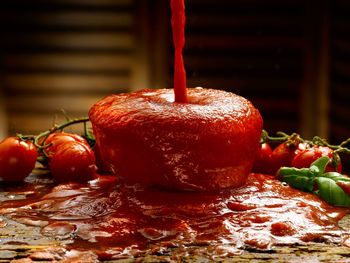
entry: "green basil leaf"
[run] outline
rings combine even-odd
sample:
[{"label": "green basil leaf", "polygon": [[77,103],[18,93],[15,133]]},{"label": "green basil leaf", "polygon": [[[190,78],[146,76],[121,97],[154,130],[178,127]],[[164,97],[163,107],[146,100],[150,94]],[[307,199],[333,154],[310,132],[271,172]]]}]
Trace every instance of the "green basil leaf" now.
[{"label": "green basil leaf", "polygon": [[301,190],[310,192],[313,190],[314,180],[314,175],[312,171],[308,168],[304,168],[300,169],[292,167],[283,167],[279,170],[278,174],[282,179],[283,181],[287,183],[293,187]]},{"label": "green basil leaf", "polygon": [[338,181],[342,181],[349,182],[350,180],[350,178],[341,174],[337,172],[329,172],[327,173],[326,173],[322,176],[330,179],[331,179],[336,182]]},{"label": "green basil leaf", "polygon": [[315,194],[319,195],[322,199],[331,204],[341,206],[350,206],[350,197],[345,193],[341,187],[337,185],[335,181],[329,178],[323,177],[317,177],[315,181],[318,185],[319,189]]},{"label": "green basil leaf", "polygon": [[[337,185],[338,181],[350,182],[350,178],[339,173],[335,172],[329,172],[324,174],[326,167],[330,160],[330,157],[325,156],[318,159],[311,164],[310,168],[305,168],[299,169],[292,167],[283,167],[279,170],[278,174],[282,179],[286,183],[293,187],[307,192],[311,192],[321,197],[322,199],[331,204],[341,206],[350,206],[350,196],[347,195],[341,187]],[[315,182],[318,186],[318,190],[313,191]]]},{"label": "green basil leaf", "polygon": [[278,175],[282,176],[291,175],[309,176],[310,172],[310,169],[308,168],[304,168],[300,169],[293,167],[283,167],[278,171]]},{"label": "green basil leaf", "polygon": [[321,176],[324,172],[328,163],[329,163],[330,159],[328,156],[324,156],[319,158],[310,165],[310,170],[319,176]]},{"label": "green basil leaf", "polygon": [[282,180],[287,183],[291,186],[298,189],[308,192],[312,192],[314,184],[314,182],[313,178],[306,175],[288,174],[290,175],[282,175]]}]

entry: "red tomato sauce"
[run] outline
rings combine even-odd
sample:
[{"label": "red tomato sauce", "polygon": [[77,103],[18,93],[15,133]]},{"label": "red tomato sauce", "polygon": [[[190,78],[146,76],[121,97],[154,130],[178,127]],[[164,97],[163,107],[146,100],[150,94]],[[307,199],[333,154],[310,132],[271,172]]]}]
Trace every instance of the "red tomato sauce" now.
[{"label": "red tomato sauce", "polygon": [[188,103],[188,100],[186,90],[186,75],[183,58],[183,54],[182,54],[185,43],[185,36],[184,32],[185,28],[185,7],[184,0],[171,0],[172,19],[171,20],[173,35],[173,42],[175,50],[174,67],[174,82],[175,102],[184,103]]},{"label": "red tomato sauce", "polygon": [[262,249],[268,249],[275,245],[285,245],[312,241],[341,243],[346,237],[337,222],[347,213],[348,209],[331,206],[314,195],[296,190],[268,175],[250,174],[246,186],[217,193],[191,192],[170,192],[155,188],[143,189],[128,188],[115,182],[115,177],[101,177],[85,185],[73,183],[38,188],[24,199],[7,201],[0,203],[0,213],[29,225],[40,226],[42,234],[72,241],[68,248],[83,250],[91,250],[102,259],[110,259],[137,256],[147,253],[154,254],[169,248],[182,250],[188,253],[204,252],[208,249],[210,254],[219,256],[238,253],[244,249],[251,247]]}]

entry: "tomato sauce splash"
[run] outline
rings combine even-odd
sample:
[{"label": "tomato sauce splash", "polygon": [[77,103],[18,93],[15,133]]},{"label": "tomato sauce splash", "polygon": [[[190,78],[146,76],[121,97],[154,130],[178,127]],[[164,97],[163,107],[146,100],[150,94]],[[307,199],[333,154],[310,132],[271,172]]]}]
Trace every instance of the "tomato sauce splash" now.
[{"label": "tomato sauce splash", "polygon": [[238,253],[249,246],[261,249],[268,249],[275,245],[285,245],[312,241],[341,243],[346,237],[344,231],[338,226],[338,222],[349,210],[331,206],[316,196],[294,189],[271,176],[258,174],[250,174],[246,186],[217,193],[191,192],[171,192],[155,188],[151,189],[137,189],[124,186],[115,181],[115,177],[101,177],[85,185],[71,183],[37,188],[35,194],[29,195],[24,200],[13,200],[0,203],[0,213],[16,220],[30,225],[41,226],[41,234],[64,240],[72,240],[68,248],[93,251],[101,259],[112,259],[158,253],[170,248],[186,251],[186,253],[204,253],[208,248],[212,255],[222,256]]},{"label": "tomato sauce splash", "polygon": [[184,0],[171,0],[172,17],[171,21],[173,33],[173,41],[175,49],[174,78],[174,84],[175,102],[182,103],[188,103],[188,100],[186,90],[186,75],[183,58],[183,54],[182,54],[185,42],[184,30],[185,26],[185,7]]}]

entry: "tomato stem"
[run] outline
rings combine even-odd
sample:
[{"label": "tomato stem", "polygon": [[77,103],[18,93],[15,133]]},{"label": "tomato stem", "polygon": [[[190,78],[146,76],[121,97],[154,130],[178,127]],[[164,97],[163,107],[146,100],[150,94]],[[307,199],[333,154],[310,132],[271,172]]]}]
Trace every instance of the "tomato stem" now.
[{"label": "tomato stem", "polygon": [[20,140],[25,141],[33,141],[35,137],[34,135],[25,135],[19,134],[17,133],[16,135]]},{"label": "tomato stem", "polygon": [[72,119],[67,113],[64,109],[61,109],[62,114],[63,114],[66,119],[66,121],[72,121]]},{"label": "tomato stem", "polygon": [[344,146],[350,142],[350,138],[342,142],[338,145],[333,145],[329,144],[326,140],[317,136],[316,136],[312,139],[311,143],[312,145],[316,145],[325,146],[329,148],[334,150],[335,153],[339,153],[342,152],[350,154],[350,149]]},{"label": "tomato stem", "polygon": [[[38,150],[42,152],[45,157],[49,157],[46,154],[43,150],[50,146],[50,144],[45,144],[45,139],[46,141],[47,136],[57,131],[57,130],[61,130],[71,125],[79,123],[84,123],[85,127],[87,121],[88,123],[89,119],[88,117],[82,117],[84,118],[80,118],[70,119],[66,122],[62,124],[58,125],[54,125],[53,127],[46,131],[39,134],[40,135],[35,136],[34,143]],[[43,142],[39,143],[39,142],[41,138],[44,138]]]},{"label": "tomato stem", "polygon": [[292,147],[296,146],[298,143],[303,142],[307,143],[311,147],[316,145],[321,146],[327,147],[333,150],[333,155],[332,162],[334,167],[337,167],[340,162],[340,158],[339,153],[343,153],[350,154],[350,148],[346,147],[346,145],[350,144],[350,138],[342,142],[338,145],[332,145],[328,143],[325,139],[318,136],[314,136],[312,140],[305,140],[298,135],[300,134],[294,133],[290,135],[280,131],[276,133],[277,137],[270,136],[266,130],[263,130],[261,138],[260,143],[281,143],[285,142]]},{"label": "tomato stem", "polygon": [[305,140],[301,138],[299,134],[295,133],[289,135],[285,133],[280,131],[275,134],[278,136],[274,137],[270,136],[266,130],[262,130],[262,135],[260,141],[261,144],[265,143],[269,143],[273,142],[278,143],[286,142],[288,145],[293,146],[294,146],[300,142],[304,142]]}]

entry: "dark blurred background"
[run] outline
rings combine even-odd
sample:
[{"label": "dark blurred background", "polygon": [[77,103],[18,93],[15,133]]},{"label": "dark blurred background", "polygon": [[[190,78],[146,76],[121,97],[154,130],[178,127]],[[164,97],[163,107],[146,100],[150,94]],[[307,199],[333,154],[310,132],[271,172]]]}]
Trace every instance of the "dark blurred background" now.
[{"label": "dark blurred background", "polygon": [[[185,59],[189,87],[201,86],[207,88],[228,90],[246,97],[252,101],[260,111],[264,119],[266,129],[272,133],[281,130],[287,132],[298,132],[309,139],[314,135],[324,136],[336,144],[350,136],[350,0],[321,1],[311,0],[187,0],[186,5],[187,17]],[[171,39],[169,0],[1,0],[1,55],[2,69],[0,99],[0,138],[16,132],[35,134],[50,127],[54,121],[61,123],[63,119],[60,108],[75,117],[86,116],[90,107],[99,99],[109,94],[149,88],[163,88],[172,87],[172,73],[173,51]]]}]

